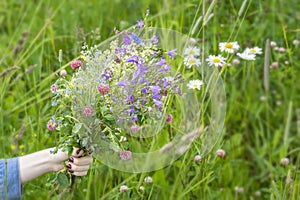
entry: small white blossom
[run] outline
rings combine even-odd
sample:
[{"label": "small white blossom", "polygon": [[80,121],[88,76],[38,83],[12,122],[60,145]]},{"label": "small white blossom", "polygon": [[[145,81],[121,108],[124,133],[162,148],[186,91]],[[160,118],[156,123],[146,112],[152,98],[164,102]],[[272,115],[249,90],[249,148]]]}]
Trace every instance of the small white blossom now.
[{"label": "small white blossom", "polygon": [[124,185],[123,184],[120,188],[120,192],[125,192],[129,189],[128,186]]},{"label": "small white blossom", "polygon": [[287,166],[289,163],[290,162],[288,158],[284,157],[286,158],[282,158],[280,162],[282,166]]},{"label": "small white blossom", "polygon": [[139,188],[142,192],[143,190],[144,192],[145,188],[144,186],[140,186]]},{"label": "small white blossom", "polygon": [[201,85],[203,85],[203,81],[199,80],[190,80],[187,85],[188,88],[191,89],[196,89],[200,90]]},{"label": "small white blossom", "polygon": [[146,177],[145,177],[144,181],[145,183],[149,183],[149,184],[153,182],[153,181],[152,177],[148,176]]},{"label": "small white blossom", "polygon": [[234,53],[238,50],[240,46],[239,46],[237,42],[222,42],[220,43],[219,44],[219,48],[221,52]]}]

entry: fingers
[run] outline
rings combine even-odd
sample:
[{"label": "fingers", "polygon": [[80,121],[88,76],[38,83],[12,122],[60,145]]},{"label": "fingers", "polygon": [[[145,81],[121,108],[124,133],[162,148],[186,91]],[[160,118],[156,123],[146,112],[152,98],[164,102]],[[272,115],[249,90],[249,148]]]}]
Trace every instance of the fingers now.
[{"label": "fingers", "polygon": [[75,157],[79,157],[83,155],[84,153],[84,151],[78,148],[74,147],[73,149],[72,156]]},{"label": "fingers", "polygon": [[[66,165],[70,172],[76,176],[82,176],[86,175],[93,160],[91,156],[77,157],[72,156],[72,157],[69,158],[69,162]],[[80,155],[81,152],[80,151],[78,155]]]},{"label": "fingers", "polygon": [[73,163],[73,164],[81,166],[79,165],[90,165],[92,162],[92,157],[90,156],[83,156],[85,157],[80,157],[78,158],[74,157],[70,157],[69,160],[69,162]]}]

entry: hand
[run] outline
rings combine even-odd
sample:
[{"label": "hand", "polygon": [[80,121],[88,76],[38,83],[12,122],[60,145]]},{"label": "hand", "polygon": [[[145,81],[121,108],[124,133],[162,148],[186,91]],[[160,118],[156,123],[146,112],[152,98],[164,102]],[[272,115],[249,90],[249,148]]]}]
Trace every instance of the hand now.
[{"label": "hand", "polygon": [[82,156],[84,152],[84,151],[77,148],[74,148],[72,155],[68,160],[69,161],[66,165],[66,166],[73,175],[78,176],[84,176],[87,174],[89,167],[93,160],[91,156]]}]

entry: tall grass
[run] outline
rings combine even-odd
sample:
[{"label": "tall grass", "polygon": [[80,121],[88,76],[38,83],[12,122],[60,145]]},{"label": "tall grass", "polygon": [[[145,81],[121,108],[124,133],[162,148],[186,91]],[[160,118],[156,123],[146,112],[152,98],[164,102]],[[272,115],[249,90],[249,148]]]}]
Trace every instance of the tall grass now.
[{"label": "tall grass", "polygon": [[[65,68],[71,73],[67,63],[79,55],[82,42],[96,44],[106,39],[114,33],[114,26],[118,29],[128,28],[145,15],[146,10],[150,9],[149,23],[157,27],[172,29],[196,38],[199,46],[204,49],[202,62],[208,54],[218,54],[218,42],[229,41],[238,41],[243,48],[256,45],[266,49],[265,44],[268,38],[279,46],[287,48],[287,52],[282,55],[270,48],[270,56],[266,61],[262,56],[251,64],[244,64],[228,67],[220,72],[226,88],[227,105],[225,127],[222,131],[222,137],[200,163],[196,164],[193,159],[198,152],[200,141],[195,141],[192,148],[170,166],[150,173],[134,174],[125,173],[108,168],[96,159],[88,176],[82,179],[73,193],[64,193],[60,196],[51,188],[46,187],[45,183],[49,175],[42,176],[24,186],[24,199],[198,199],[298,199],[300,195],[299,166],[299,112],[300,94],[298,74],[300,70],[299,63],[299,46],[292,44],[293,39],[299,38],[300,5],[296,0],[286,1],[277,0],[263,1],[240,0],[236,1],[172,0],[155,1],[145,0],[137,1],[133,0],[71,1],[66,0],[24,1],[0,1],[0,75],[0,141],[1,157],[18,156],[56,145],[57,135],[47,131],[45,125],[50,116],[51,105],[49,88],[60,69]],[[142,184],[145,176],[151,176],[154,182],[146,186],[144,193],[135,186]],[[224,149],[228,155],[223,159],[216,157],[214,151],[219,148]],[[130,193],[119,193],[119,186],[130,183]],[[94,32],[97,27],[100,31],[100,41],[84,33]],[[289,157],[291,164],[285,167],[279,163],[282,157]],[[279,62],[279,69],[269,69],[268,65],[275,61]],[[63,49],[63,61],[61,66],[58,60],[58,50]],[[23,32],[28,32],[28,37],[20,44]],[[200,74],[195,69],[194,74]]]}]

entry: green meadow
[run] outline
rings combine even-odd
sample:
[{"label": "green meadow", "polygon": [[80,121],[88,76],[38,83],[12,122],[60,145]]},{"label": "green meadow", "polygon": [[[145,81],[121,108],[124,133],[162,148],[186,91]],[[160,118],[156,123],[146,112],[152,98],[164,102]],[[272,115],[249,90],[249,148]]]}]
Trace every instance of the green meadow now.
[{"label": "green meadow", "polygon": [[[296,0],[133,0],[91,0],[87,1],[55,0],[0,0],[0,158],[6,158],[20,156],[57,145],[59,135],[48,130],[46,125],[53,112],[51,101],[52,95],[50,88],[57,78],[60,71],[64,69],[72,73],[70,62],[80,56],[81,47],[85,43],[90,46],[99,44],[115,34],[115,29],[124,30],[136,24],[137,20],[143,19],[148,9],[147,24],[176,31],[195,39],[196,45],[201,48],[202,65],[206,64],[207,55],[220,55],[219,42],[237,41],[242,51],[248,47],[262,47],[262,54],[257,55],[254,61],[233,61],[236,56],[229,56],[230,62],[220,70],[212,66],[223,83],[226,99],[226,109],[223,127],[218,138],[213,143],[205,154],[200,151],[202,143],[198,140],[194,141],[190,149],[174,162],[165,168],[146,173],[127,173],[110,168],[95,158],[87,176],[77,179],[72,189],[48,185],[47,181],[52,173],[44,175],[28,183],[23,186],[23,199],[92,199],[127,199],[180,200],[199,199],[207,200],[280,199],[293,200],[300,199],[300,37],[300,3]],[[194,69],[194,77],[201,79],[201,65],[198,70]],[[227,154],[222,158],[215,153],[220,148]],[[153,183],[145,183],[144,179],[148,176],[152,177]],[[202,156],[202,160],[198,163],[193,158],[198,154]],[[125,192],[120,192],[121,185],[126,185],[129,189]],[[60,48],[63,52],[61,63],[58,59]],[[144,190],[140,190],[139,185],[144,185]],[[205,83],[200,90],[205,90]]]}]

